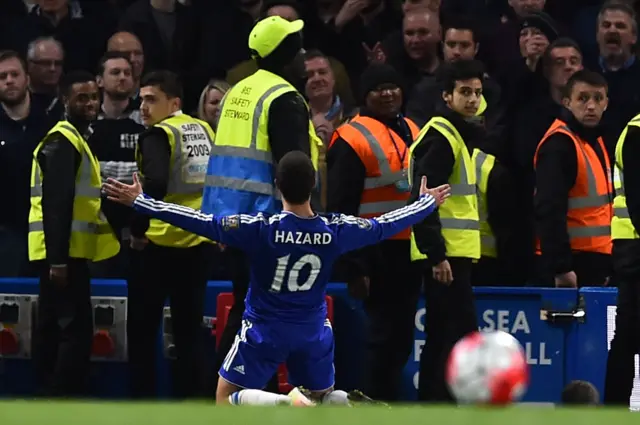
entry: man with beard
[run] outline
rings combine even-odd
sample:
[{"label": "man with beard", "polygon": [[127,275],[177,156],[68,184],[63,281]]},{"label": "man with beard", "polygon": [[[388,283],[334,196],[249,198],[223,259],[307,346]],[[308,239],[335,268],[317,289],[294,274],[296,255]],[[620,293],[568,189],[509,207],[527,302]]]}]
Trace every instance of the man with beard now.
[{"label": "man with beard", "polygon": [[622,3],[607,3],[602,7],[598,17],[598,27],[596,36],[600,53],[597,64],[592,64],[591,69],[599,70],[606,79],[609,89],[610,104],[603,118],[605,131],[603,135],[609,155],[613,157],[617,139],[625,126],[640,110],[640,64],[633,50],[637,40],[637,25],[635,13],[631,7]]},{"label": "man with beard", "polygon": [[48,116],[45,104],[37,102],[28,90],[29,78],[26,71],[26,65],[17,52],[0,50],[0,181],[5,182],[2,186],[2,195],[3,203],[12,207],[0,208],[0,276],[4,277],[29,276],[33,274],[29,269],[27,250],[27,222],[29,207],[29,194],[28,185],[31,169],[32,154],[35,147],[58,118]]},{"label": "man with beard", "polygon": [[[102,104],[97,121],[92,124],[93,132],[88,141],[92,150],[100,162],[102,179],[112,178],[130,183],[137,168],[135,160],[135,152],[138,136],[145,129],[140,120],[139,101],[131,99],[134,89],[133,67],[128,54],[116,52],[107,52],[100,61],[97,82],[102,91]],[[127,247],[129,243],[129,225],[132,210],[104,199],[103,204],[103,212],[122,243],[122,247]],[[124,248],[119,255],[107,261],[94,264],[92,268],[92,277],[107,278],[122,278],[126,276],[128,264],[126,254],[128,249]]]},{"label": "man with beard", "polygon": [[85,139],[91,122],[96,118],[99,102],[99,91],[92,75],[85,72],[75,72],[64,77],[60,91],[66,111],[66,119],[57,123],[34,150],[31,180],[31,209],[29,215],[29,258],[36,262],[40,275],[37,324],[35,329],[33,355],[39,390],[43,396],[86,396],[93,334],[93,319],[90,298],[90,277],[88,263],[113,257],[119,250],[119,244],[108,224],[101,219],[100,206],[101,181],[99,164]]}]

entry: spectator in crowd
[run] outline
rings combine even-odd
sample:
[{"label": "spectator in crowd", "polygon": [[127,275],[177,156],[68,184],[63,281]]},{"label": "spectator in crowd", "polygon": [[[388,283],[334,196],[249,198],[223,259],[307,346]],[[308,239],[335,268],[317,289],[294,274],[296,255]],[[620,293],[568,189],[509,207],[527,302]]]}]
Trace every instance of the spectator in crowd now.
[{"label": "spectator in crowd", "polygon": [[41,396],[67,396],[81,397],[87,395],[93,328],[93,315],[91,304],[89,262],[111,258],[118,253],[119,244],[108,224],[101,219],[100,204],[101,181],[99,165],[86,141],[90,124],[96,117],[99,104],[99,91],[93,75],[78,70],[65,76],[60,89],[66,112],[66,120],[58,122],[48,133],[34,152],[31,182],[31,210],[29,214],[29,258],[37,263],[40,276],[37,321],[34,337],[33,359]]},{"label": "spectator in crowd", "polygon": [[440,65],[440,59],[438,55],[438,48],[441,41],[441,29],[438,15],[425,8],[408,11],[403,20],[401,37],[397,34],[393,34],[386,39],[383,45],[384,56],[383,61],[393,66],[402,75],[406,92],[411,93],[415,85],[425,76],[433,76]]},{"label": "spectator in crowd", "polygon": [[329,124],[331,131],[326,134],[327,137],[321,137],[327,144],[335,127],[336,128],[355,114],[353,105],[342,99],[336,90],[336,81],[330,61],[323,53],[317,50],[311,50],[305,53],[305,58],[306,82],[305,93],[308,100],[312,118],[321,115]]},{"label": "spectator in crowd", "polygon": [[[262,16],[266,17],[273,16],[278,16],[290,21],[295,20],[300,18],[295,2],[284,0],[273,0],[265,3],[265,7]],[[353,103],[353,97],[350,80],[347,72],[343,64],[334,58],[329,58],[332,70],[335,77],[337,93],[348,102]],[[242,62],[228,71],[226,79],[229,84],[234,85],[241,80],[256,72],[258,68],[255,57],[253,59]]]},{"label": "spectator in crowd", "polygon": [[541,11],[527,16],[521,22],[521,31],[518,39],[520,54],[505,62],[496,76],[503,90],[503,94],[509,106],[515,108],[527,102],[538,93],[546,91],[547,85],[542,73],[541,59],[549,44],[556,40],[559,35],[556,23],[546,14]]},{"label": "spectator in crowd", "polygon": [[[96,80],[102,92],[102,103],[96,120],[92,126],[93,132],[88,140],[92,150],[100,162],[101,176],[105,182],[108,177],[129,183],[133,182],[133,175],[137,170],[135,151],[139,134],[144,131],[140,115],[139,101],[131,98],[135,89],[133,77],[133,68],[128,55],[117,52],[107,52],[101,59]],[[128,276],[129,261],[130,228],[132,210],[103,198],[102,210],[121,243],[121,251],[118,256],[106,261],[94,264],[92,268],[92,276],[98,278],[124,278]]]},{"label": "spectator in crowd", "polygon": [[605,131],[604,137],[610,157],[613,157],[616,141],[628,121],[632,119],[640,110],[640,62],[636,60],[634,47],[637,42],[637,23],[634,11],[628,5],[619,3],[606,3],[602,8],[598,17],[597,37],[600,53],[600,57],[597,64],[590,64],[591,69],[600,71],[604,76],[608,85],[609,96],[611,100],[603,119]]},{"label": "spectator in crowd", "polygon": [[485,36],[486,40],[482,40],[483,50],[479,56],[486,66],[489,73],[495,75],[510,70],[504,65],[518,61],[521,56],[521,53],[517,41],[522,31],[521,21],[532,14],[542,12],[545,6],[546,0],[508,0],[509,8],[505,10],[505,13],[497,19],[490,19],[487,25],[487,33]]},{"label": "spectator in crowd", "polygon": [[132,33],[124,31],[125,32],[117,32],[109,38],[107,45],[107,52],[118,52],[128,56],[132,67],[132,76],[134,83],[133,98],[137,97],[141,78],[145,67],[145,57],[143,49],[139,39]]},{"label": "spectator in crowd", "polygon": [[[296,87],[304,70],[302,51],[302,31],[304,24],[301,20],[290,22],[278,16],[274,16],[259,21],[247,39],[260,70],[236,84],[228,91],[220,114],[214,148],[209,163],[202,205],[203,212],[220,216],[262,212],[274,214],[280,211],[281,203],[276,194],[274,186],[274,165],[288,152],[296,150],[309,154],[317,168],[318,145],[322,143],[316,135],[310,120],[310,113],[306,102]],[[219,370],[241,327],[249,281],[247,258],[241,251],[228,248],[233,287],[234,301],[220,339],[215,368]],[[277,381],[272,380],[268,391],[277,391]]]},{"label": "spectator in crowd", "polygon": [[538,285],[564,287],[603,286],[611,273],[611,243],[610,226],[612,217],[611,204],[612,189],[610,174],[611,167],[599,124],[608,102],[607,83],[601,75],[581,69],[570,77],[563,93],[563,104],[566,109],[548,130],[538,146],[534,159],[536,181],[534,200],[535,226],[538,239],[536,243]]},{"label": "spectator in crowd", "polygon": [[405,15],[410,12],[414,10],[419,9],[426,8],[433,12],[437,14],[440,12],[441,4],[441,0],[402,0],[402,10]]},{"label": "spectator in crowd", "polygon": [[197,100],[201,87],[194,84],[199,80],[190,77],[197,62],[196,57],[199,47],[196,30],[193,25],[194,17],[194,8],[190,5],[184,5],[176,0],[138,0],[128,8],[120,19],[119,30],[135,34],[142,44],[147,70],[170,70],[181,75],[186,82],[185,89],[185,110],[191,110],[195,108]]},{"label": "spectator in crowd", "polygon": [[28,71],[30,82],[30,90],[34,97],[40,98],[39,101],[47,104],[52,110],[57,107],[57,112],[62,113],[61,107],[58,103],[58,88],[64,64],[64,51],[61,43],[52,37],[41,37],[29,43],[27,54]]},{"label": "spectator in crowd", "polygon": [[563,96],[562,91],[570,77],[576,72],[583,69],[583,58],[580,48],[573,40],[566,38],[559,38],[549,45],[542,59],[544,75],[548,83],[548,90],[537,95],[530,102],[523,102],[517,106],[517,111],[514,115],[514,121],[512,126],[513,154],[514,164],[526,177],[530,182],[529,187],[533,188],[533,157],[538,144],[547,130],[563,110],[562,100]]},{"label": "spectator in crowd", "polygon": [[[462,17],[448,20],[443,32],[444,37],[442,45],[444,64],[450,63],[460,60],[470,60],[474,59],[480,47],[476,34],[475,24],[468,18]],[[445,106],[442,96],[442,82],[434,76],[426,76],[415,87],[409,97],[405,113],[418,125],[422,127]],[[487,106],[479,108],[479,113],[486,118],[484,124],[494,136],[499,145],[501,145],[504,127],[500,122],[503,115],[500,103],[501,90],[497,82],[485,74],[483,82],[483,97]]]},{"label": "spectator in crowd", "polygon": [[37,38],[49,36],[54,37],[62,43],[65,55],[64,62],[65,70],[84,70],[93,72],[109,35],[113,30],[115,22],[108,6],[88,8],[86,3],[82,4],[75,0],[57,0],[53,1],[41,1],[32,8],[27,16],[14,22],[10,32],[11,46],[20,53],[27,54],[28,44]]},{"label": "spectator in crowd", "polygon": [[[206,285],[209,269],[207,265],[211,247],[205,239],[168,224],[135,213],[131,225],[131,248],[140,252],[133,257],[135,263],[132,267],[135,274],[128,282],[127,330],[132,396],[136,398],[156,398],[156,363],[157,335],[166,298],[170,300],[172,329],[176,353],[176,367],[173,376],[173,394],[179,398],[202,396],[203,348],[201,329]],[[144,190],[149,196],[193,208],[201,207],[206,166],[213,144],[214,133],[207,123],[182,113],[182,88],[177,75],[169,71],[156,71],[145,75],[141,83],[140,93],[142,122],[148,129],[138,137],[137,164],[144,181]]]},{"label": "spectator in crowd", "polygon": [[319,177],[317,181],[317,188],[321,195],[321,205],[326,209],[327,201],[327,182],[326,151],[335,128],[352,117],[354,113],[352,106],[345,102],[336,91],[336,83],[329,59],[321,52],[317,50],[312,50],[305,53],[305,67],[307,77],[305,91],[309,104],[312,120],[316,133],[323,142],[319,150]]},{"label": "spectator in crowd", "polygon": [[0,59],[0,181],[4,182],[2,186],[2,195],[3,203],[11,207],[0,208],[0,276],[5,277],[30,276],[34,274],[28,263],[27,246],[27,227],[29,211],[29,193],[28,184],[31,174],[31,166],[34,149],[57,119],[46,111],[47,105],[37,102],[29,90],[29,79],[25,62],[16,51],[1,51]]},{"label": "spectator in crowd", "polygon": [[[458,340],[477,328],[471,277],[473,261],[480,258],[481,250],[478,208],[476,194],[476,176],[471,157],[474,148],[482,145],[485,135],[483,128],[469,119],[477,114],[482,96],[482,83],[484,75],[482,64],[476,61],[461,60],[449,64],[443,75],[443,97],[447,106],[423,128],[411,148],[411,162],[410,178],[414,181],[425,175],[431,187],[447,183],[451,185],[451,197],[440,206],[437,212],[418,225],[413,226],[411,257],[413,261],[428,259],[423,277],[426,303],[425,332],[430,336],[421,354],[418,395],[420,400],[432,402],[447,402],[453,400],[445,381],[446,362],[451,349]],[[414,184],[410,201],[418,198],[418,192]]]},{"label": "spectator in crowd", "polygon": [[[407,203],[410,191],[406,178],[409,165],[408,149],[420,130],[413,122],[400,114],[403,101],[402,79],[394,68],[385,64],[374,64],[367,68],[361,78],[361,92],[363,96],[359,114],[336,130],[332,138],[327,160],[328,172],[328,210],[366,218],[377,217]],[[409,259],[409,228],[394,237],[377,245],[348,254],[342,259],[341,278],[347,281],[351,288],[362,288],[369,291],[365,306],[370,320],[366,392],[376,399],[390,401],[397,399],[401,374],[412,348],[414,315],[419,295],[421,282],[419,269]]]},{"label": "spectator in crowd", "polygon": [[[563,390],[561,396],[561,404],[565,406],[583,406],[587,405],[594,406],[600,405],[600,394],[593,384],[587,381],[575,380],[567,384]],[[628,397],[624,404],[628,407]]]},{"label": "spectator in crowd", "polygon": [[226,82],[221,80],[211,80],[203,90],[199,99],[197,112],[198,118],[208,123],[214,131],[217,127],[217,123],[219,119],[220,110],[221,106],[221,102],[226,92],[230,89],[230,85]]},{"label": "spectator in crowd", "polygon": [[618,292],[615,323],[615,331],[610,347],[607,363],[604,392],[604,404],[627,407],[632,393],[635,374],[634,359],[638,351],[638,342],[640,331],[640,241],[638,229],[640,229],[640,158],[640,114],[637,114],[627,125],[620,136],[615,151],[615,167],[613,175],[615,194],[613,205],[614,216],[611,225],[611,234],[613,241],[613,266],[618,288]]}]

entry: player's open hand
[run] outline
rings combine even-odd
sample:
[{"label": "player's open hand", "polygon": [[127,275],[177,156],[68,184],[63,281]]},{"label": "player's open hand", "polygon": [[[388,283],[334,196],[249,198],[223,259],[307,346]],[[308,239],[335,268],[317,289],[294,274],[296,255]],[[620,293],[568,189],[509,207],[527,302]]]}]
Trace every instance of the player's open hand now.
[{"label": "player's open hand", "polygon": [[133,174],[133,185],[127,185],[117,180],[110,178],[103,185],[103,189],[107,195],[107,198],[112,201],[128,206],[132,206],[136,198],[143,193],[142,186],[139,180],[137,172]]},{"label": "player's open hand", "polygon": [[451,192],[450,185],[446,184],[430,189],[427,186],[427,177],[422,175],[420,190],[420,195],[429,194],[435,199],[437,205],[439,206],[450,196]]}]

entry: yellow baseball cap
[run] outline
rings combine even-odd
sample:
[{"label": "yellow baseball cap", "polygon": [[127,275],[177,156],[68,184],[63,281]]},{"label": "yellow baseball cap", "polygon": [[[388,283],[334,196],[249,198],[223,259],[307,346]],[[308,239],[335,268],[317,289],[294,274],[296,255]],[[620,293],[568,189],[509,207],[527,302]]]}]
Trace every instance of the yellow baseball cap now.
[{"label": "yellow baseball cap", "polygon": [[256,53],[259,57],[264,58],[274,51],[286,37],[302,30],[304,26],[304,22],[300,19],[293,21],[289,21],[279,16],[272,16],[264,19],[256,23],[249,36],[248,45],[251,50]]}]

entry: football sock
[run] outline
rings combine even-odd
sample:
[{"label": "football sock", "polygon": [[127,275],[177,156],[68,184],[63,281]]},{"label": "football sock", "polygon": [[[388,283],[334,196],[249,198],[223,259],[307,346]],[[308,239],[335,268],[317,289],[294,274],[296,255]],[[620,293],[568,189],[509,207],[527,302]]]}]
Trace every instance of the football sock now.
[{"label": "football sock", "polygon": [[265,406],[282,405],[280,404],[291,405],[291,398],[287,396],[254,389],[244,389],[234,393],[229,396],[229,400],[232,405],[244,405]]},{"label": "football sock", "polygon": [[342,405],[349,405],[348,395],[345,391],[339,390],[336,390],[329,392],[323,396],[322,402],[323,404]]}]

